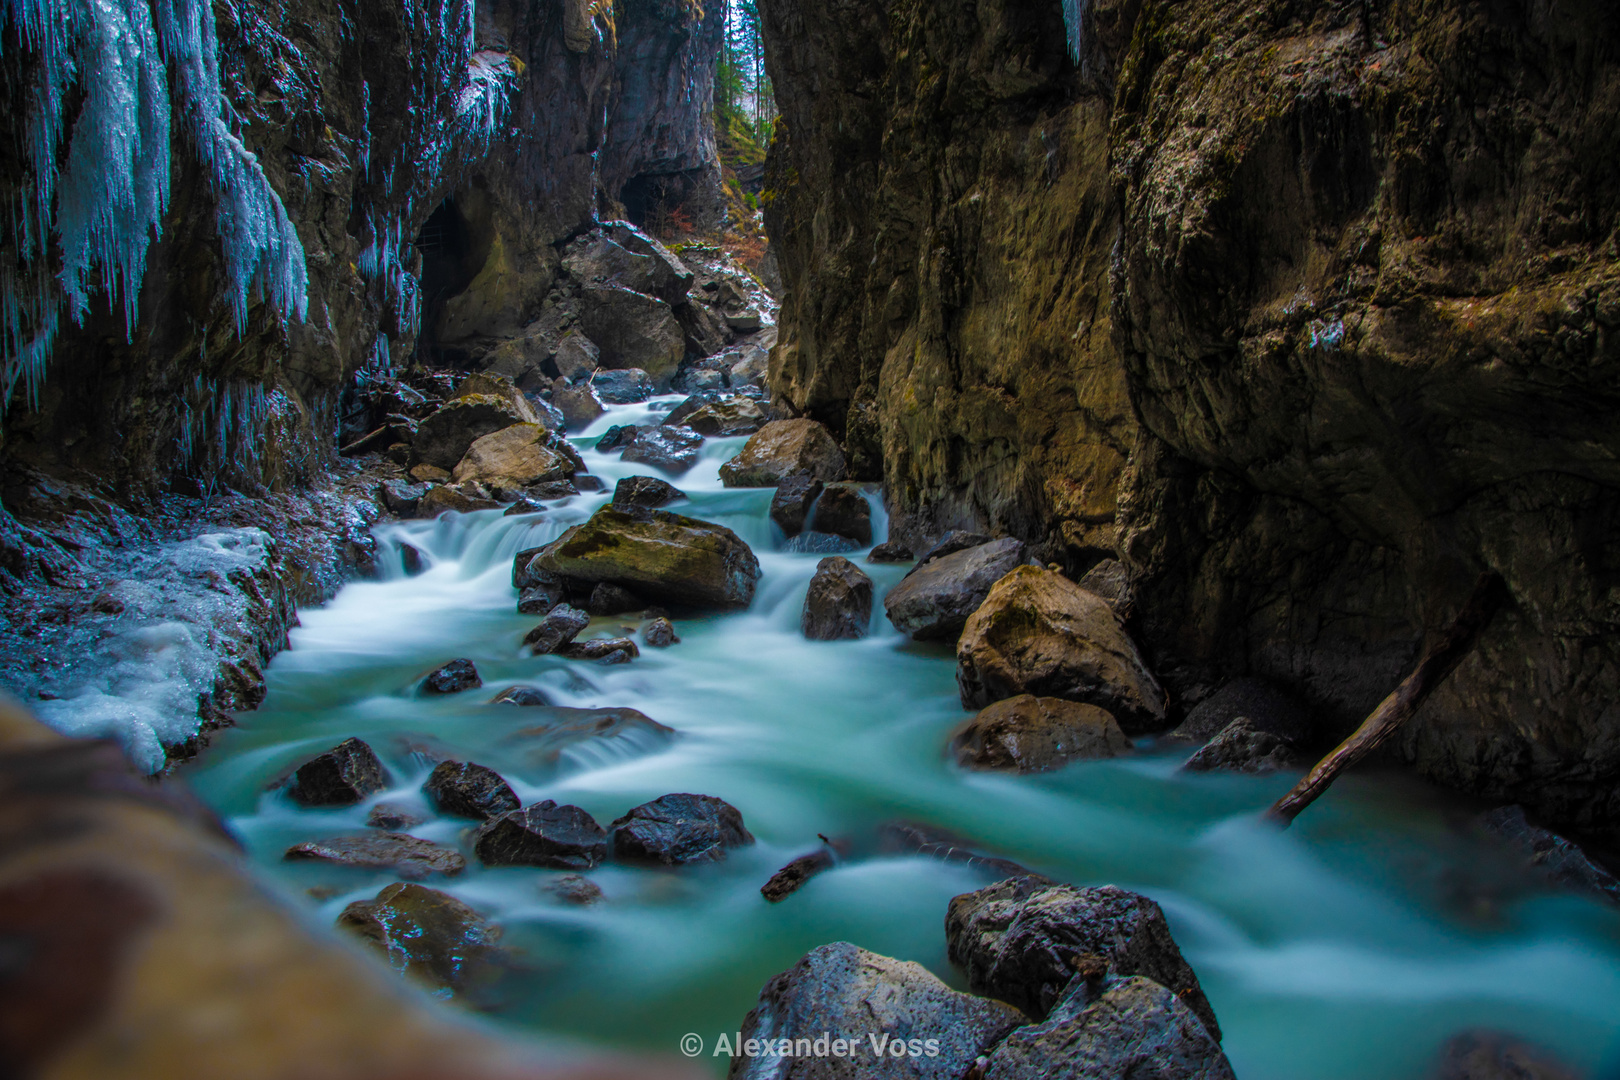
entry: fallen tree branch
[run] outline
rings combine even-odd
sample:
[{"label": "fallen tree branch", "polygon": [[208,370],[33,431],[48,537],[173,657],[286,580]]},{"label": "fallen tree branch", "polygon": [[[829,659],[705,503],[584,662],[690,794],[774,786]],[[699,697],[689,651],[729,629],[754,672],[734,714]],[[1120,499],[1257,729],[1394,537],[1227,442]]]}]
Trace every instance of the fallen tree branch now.
[{"label": "fallen tree branch", "polygon": [[1469,652],[1507,596],[1506,584],[1496,572],[1485,572],[1476,582],[1468,599],[1450,627],[1426,649],[1411,674],[1376,708],[1354,733],[1318,763],[1291,791],[1270,808],[1266,816],[1286,827],[1324,792],[1342,771],[1357,763],[1388,740],[1414,713]]}]

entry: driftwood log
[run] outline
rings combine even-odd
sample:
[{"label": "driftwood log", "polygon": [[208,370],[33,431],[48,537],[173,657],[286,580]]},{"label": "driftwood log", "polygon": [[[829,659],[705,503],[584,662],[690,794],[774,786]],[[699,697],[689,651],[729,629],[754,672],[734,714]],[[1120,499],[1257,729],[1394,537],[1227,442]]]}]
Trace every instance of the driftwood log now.
[{"label": "driftwood log", "polygon": [[1270,808],[1266,816],[1286,827],[1327,789],[1341,772],[1358,762],[1391,738],[1470,651],[1507,596],[1506,585],[1497,573],[1483,573],[1451,626],[1427,646],[1412,673],[1385,699],[1352,735],[1321,760],[1291,791]]}]

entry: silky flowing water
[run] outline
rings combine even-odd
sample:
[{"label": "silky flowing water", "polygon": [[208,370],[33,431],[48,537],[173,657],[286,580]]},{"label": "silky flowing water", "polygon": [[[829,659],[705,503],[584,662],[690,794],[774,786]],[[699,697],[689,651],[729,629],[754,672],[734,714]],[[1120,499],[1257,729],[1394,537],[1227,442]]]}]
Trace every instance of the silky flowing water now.
[{"label": "silky flowing water", "polygon": [[[470,866],[461,877],[431,881],[501,924],[514,961],[486,1006],[501,1022],[610,1047],[674,1053],[685,1032],[704,1038],[704,1062],[723,1072],[726,1059],[709,1057],[719,1033],[736,1031],[763,983],[815,946],[840,940],[921,964],[960,988],[946,955],[942,921],[950,897],[988,883],[992,874],[918,855],[862,854],[817,877],[781,904],[766,904],[757,890],[781,864],[818,847],[817,833],[860,841],[898,819],[945,828],[987,851],[1075,884],[1111,883],[1150,895],[1162,905],[1224,1028],[1226,1051],[1242,1080],[1398,1080],[1428,1076],[1443,1041],[1466,1028],[1495,1028],[1536,1040],[1585,1071],[1612,1067],[1620,1040],[1620,915],[1585,899],[1543,890],[1464,826],[1468,810],[1401,778],[1346,777],[1287,833],[1261,824],[1257,816],[1294,778],[1178,773],[1185,750],[1081,764],[1039,776],[972,775],[947,762],[947,736],[963,720],[950,648],[909,643],[882,618],[881,595],[908,567],[864,564],[880,594],[867,640],[809,643],[799,633],[801,603],[820,554],[786,552],[767,515],[771,490],[724,490],[716,470],[745,440],[719,439],[677,483],[691,498],[668,509],[731,527],[758,553],[764,576],[747,612],[675,620],[681,643],[617,667],[521,654],[520,638],[538,620],[515,613],[511,558],[587,518],[609,494],[584,494],[523,517],[489,511],[381,526],[383,578],[349,585],[325,607],[303,611],[289,648],[270,665],[265,704],[222,735],[188,779],[225,817],[267,876],[294,892],[314,922],[329,926],[348,902],[373,896],[393,875],[280,860],[292,843],[362,830],[368,807],[380,801],[414,803],[436,752],[496,768],[526,804],[544,798],[580,805],[605,824],[639,803],[673,791],[717,795],[739,808],[757,841],[718,864],[663,871],[608,864],[590,873],[606,898],[590,908],[565,905],[542,889],[559,871]],[[304,811],[267,785],[303,760],[353,735],[370,742],[393,774],[394,788],[351,809]],[[540,685],[559,706],[635,708],[679,732],[672,741],[635,732],[563,745],[541,734],[550,710],[487,704],[503,687]],[[646,422],[673,406],[672,398],[613,409],[574,442],[604,481],[648,470],[590,450],[608,424]],[[457,656],[476,661],[484,689],[434,699],[413,690],[423,673]],[[411,833],[467,851],[466,821],[432,819]],[[405,576],[399,541],[427,555],[426,572]],[[597,618],[582,639],[635,623],[632,617]],[[874,495],[878,541],[885,522]]]}]

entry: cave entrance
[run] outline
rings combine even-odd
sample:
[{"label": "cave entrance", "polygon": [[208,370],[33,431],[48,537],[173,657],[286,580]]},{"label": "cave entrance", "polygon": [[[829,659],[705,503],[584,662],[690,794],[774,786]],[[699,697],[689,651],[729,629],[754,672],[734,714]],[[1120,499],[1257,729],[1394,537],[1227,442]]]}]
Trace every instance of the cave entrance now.
[{"label": "cave entrance", "polygon": [[664,237],[691,232],[697,223],[697,216],[687,204],[700,187],[698,177],[688,172],[642,174],[632,178],[621,187],[619,198],[632,224],[655,236]]},{"label": "cave entrance", "polygon": [[422,259],[421,282],[421,323],[416,352],[418,361],[429,366],[453,366],[462,358],[459,352],[450,355],[440,345],[439,325],[446,301],[467,289],[483,263],[477,253],[473,228],[452,195],[445,199],[430,215],[417,234],[414,244]]}]

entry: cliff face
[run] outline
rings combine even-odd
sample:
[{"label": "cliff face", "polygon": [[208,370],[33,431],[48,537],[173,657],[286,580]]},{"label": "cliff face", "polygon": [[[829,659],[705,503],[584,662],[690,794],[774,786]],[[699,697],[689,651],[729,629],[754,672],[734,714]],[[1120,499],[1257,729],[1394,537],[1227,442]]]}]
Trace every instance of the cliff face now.
[{"label": "cliff face", "polygon": [[1404,739],[1403,753],[1436,780],[1591,825],[1619,820],[1620,723],[1610,713],[1617,683],[1615,398],[1616,182],[1606,163],[1620,135],[1620,16],[1605,4],[1096,2],[1086,10],[1081,66],[1064,58],[1058,3],[1021,13],[993,0],[888,5],[861,25],[807,17],[795,0],[777,0],[765,28],[785,121],[768,176],[768,207],[787,288],[773,385],[792,405],[840,426],[866,469],[887,476],[895,511],[918,533],[973,521],[1045,543],[1045,555],[1079,569],[1107,548],[1127,561],[1138,593],[1139,626],[1161,673],[1187,702],[1236,672],[1274,676],[1312,697],[1325,735],[1339,733],[1386,694],[1482,568],[1502,573],[1513,602]]}]

